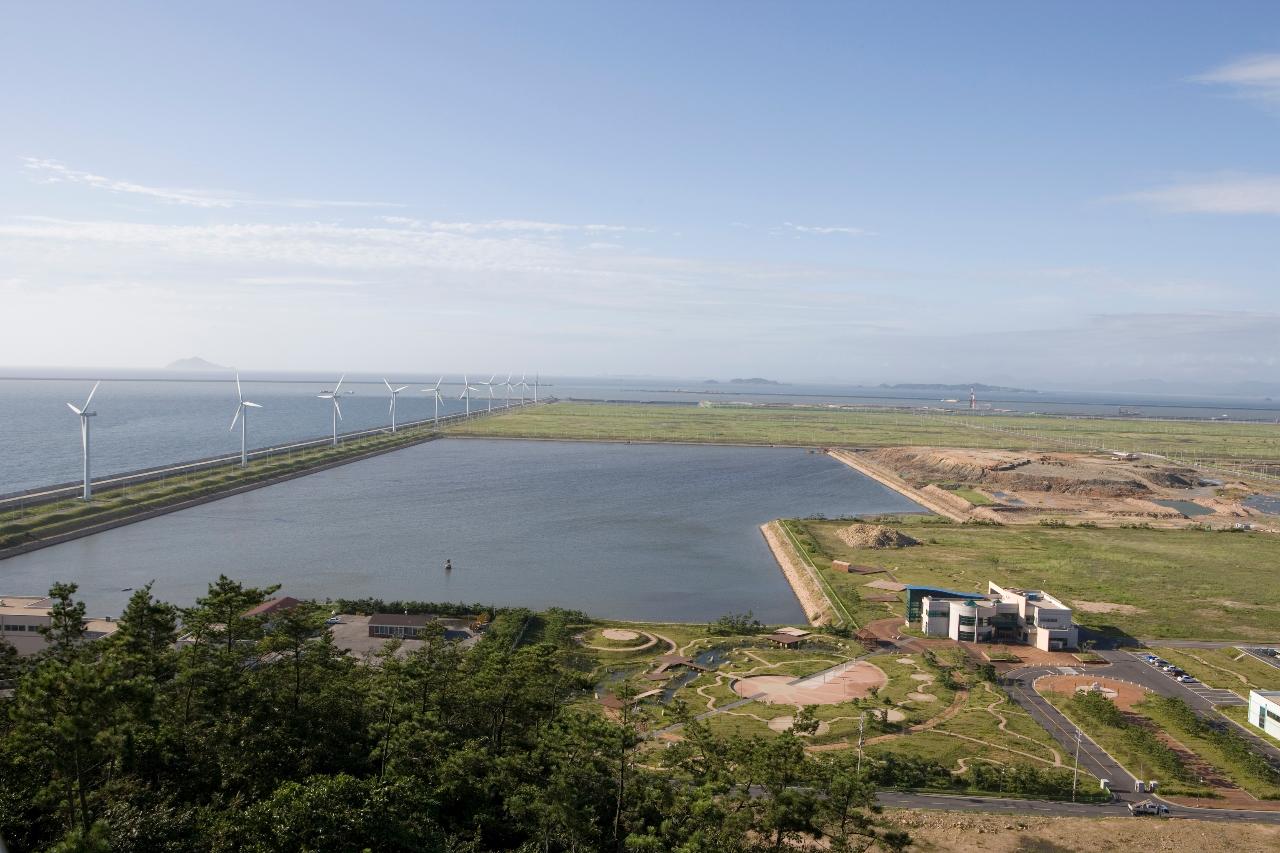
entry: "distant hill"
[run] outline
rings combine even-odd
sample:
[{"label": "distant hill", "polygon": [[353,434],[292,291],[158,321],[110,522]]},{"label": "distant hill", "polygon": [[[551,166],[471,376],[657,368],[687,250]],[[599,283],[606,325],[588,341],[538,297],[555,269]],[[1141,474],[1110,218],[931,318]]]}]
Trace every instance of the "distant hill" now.
[{"label": "distant hill", "polygon": [[179,359],[166,365],[166,369],[173,370],[198,371],[225,371],[230,369],[230,368],[210,362],[202,358],[193,356],[194,357]]},{"label": "distant hill", "polygon": [[1040,393],[1032,389],[986,385],[981,383],[949,384],[913,383],[906,383],[892,384],[882,383],[879,387],[883,389],[898,390],[918,390],[941,391],[966,392],[971,388],[978,393]]},{"label": "distant hill", "polygon": [[[728,384],[761,385],[783,385],[784,383],[757,377],[751,378],[736,378],[728,380]],[[703,384],[713,385],[721,383],[717,380],[706,380]]]}]

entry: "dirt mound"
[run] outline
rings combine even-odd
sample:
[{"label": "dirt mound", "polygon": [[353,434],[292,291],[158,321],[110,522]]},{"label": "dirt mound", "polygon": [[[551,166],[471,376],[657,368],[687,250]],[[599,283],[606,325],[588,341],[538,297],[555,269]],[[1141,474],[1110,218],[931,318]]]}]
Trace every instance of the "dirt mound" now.
[{"label": "dirt mound", "polygon": [[918,541],[892,528],[882,525],[863,524],[857,523],[838,531],[838,535],[841,540],[852,547],[881,549],[888,548],[898,548],[919,545]]}]

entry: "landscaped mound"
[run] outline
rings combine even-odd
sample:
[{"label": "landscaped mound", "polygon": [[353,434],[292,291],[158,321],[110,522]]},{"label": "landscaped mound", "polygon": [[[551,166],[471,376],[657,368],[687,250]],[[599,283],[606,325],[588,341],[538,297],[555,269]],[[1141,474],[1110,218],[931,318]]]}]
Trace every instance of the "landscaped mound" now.
[{"label": "landscaped mound", "polygon": [[890,548],[899,548],[920,545],[918,541],[892,528],[882,525],[856,523],[838,531],[838,535],[841,540],[852,547],[881,549]]}]

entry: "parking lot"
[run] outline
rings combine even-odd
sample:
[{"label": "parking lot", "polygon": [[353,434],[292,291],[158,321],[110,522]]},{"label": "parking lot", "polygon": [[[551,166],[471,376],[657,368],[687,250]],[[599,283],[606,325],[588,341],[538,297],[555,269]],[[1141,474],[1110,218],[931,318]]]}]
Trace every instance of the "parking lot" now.
[{"label": "parking lot", "polygon": [[1129,652],[1131,656],[1154,675],[1166,678],[1171,682],[1215,706],[1239,706],[1248,705],[1247,701],[1234,691],[1210,686],[1198,681],[1186,682],[1178,682],[1173,674],[1162,671],[1159,667],[1148,662],[1145,653]]}]

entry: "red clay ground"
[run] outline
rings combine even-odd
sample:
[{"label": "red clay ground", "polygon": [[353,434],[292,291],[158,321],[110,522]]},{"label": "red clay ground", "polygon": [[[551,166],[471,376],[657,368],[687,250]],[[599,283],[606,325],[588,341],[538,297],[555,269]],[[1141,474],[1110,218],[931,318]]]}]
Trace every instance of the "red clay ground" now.
[{"label": "red clay ground", "polygon": [[877,667],[864,661],[855,661],[839,669],[798,681],[790,676],[759,676],[741,679],[734,683],[733,688],[738,695],[770,704],[817,705],[834,704],[870,696],[871,690],[884,686],[888,680],[886,674]]}]

